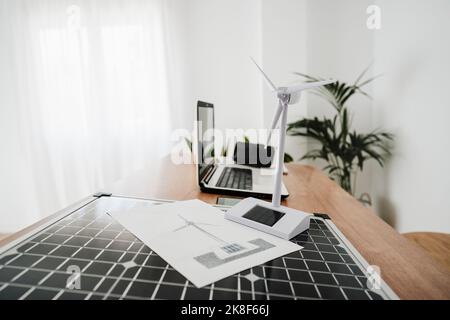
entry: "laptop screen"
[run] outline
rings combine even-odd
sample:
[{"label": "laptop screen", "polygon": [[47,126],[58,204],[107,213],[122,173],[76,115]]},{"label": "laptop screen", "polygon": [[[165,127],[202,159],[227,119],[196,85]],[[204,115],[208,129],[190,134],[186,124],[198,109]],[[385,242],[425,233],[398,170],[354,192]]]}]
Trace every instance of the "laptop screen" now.
[{"label": "laptop screen", "polygon": [[214,163],[214,133],[213,135],[214,127],[214,111],[213,104],[208,103],[200,101],[198,101],[197,106],[197,143],[198,177],[200,182],[205,174],[208,166]]}]

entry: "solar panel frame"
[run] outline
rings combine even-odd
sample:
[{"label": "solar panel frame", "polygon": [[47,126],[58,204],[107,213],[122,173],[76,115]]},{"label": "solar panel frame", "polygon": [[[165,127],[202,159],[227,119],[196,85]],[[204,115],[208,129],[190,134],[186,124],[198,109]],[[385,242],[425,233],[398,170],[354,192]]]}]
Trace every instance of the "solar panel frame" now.
[{"label": "solar panel frame", "polygon": [[[218,299],[351,299],[399,299],[383,280],[379,289],[370,291],[367,284],[367,262],[330,220],[320,217],[311,218],[311,229],[291,240],[304,247],[304,249],[242,272],[200,289],[193,285],[138,239],[110,217],[106,212],[115,209],[126,209],[135,206],[148,206],[171,202],[166,200],[154,200],[112,196],[108,197],[89,197],[63,211],[46,224],[0,249],[0,299],[193,299],[197,298]],[[73,274],[67,272],[67,266],[79,266],[81,288],[66,288],[69,282],[74,284],[78,278],[68,281]],[[228,207],[218,206],[224,211]]]}]

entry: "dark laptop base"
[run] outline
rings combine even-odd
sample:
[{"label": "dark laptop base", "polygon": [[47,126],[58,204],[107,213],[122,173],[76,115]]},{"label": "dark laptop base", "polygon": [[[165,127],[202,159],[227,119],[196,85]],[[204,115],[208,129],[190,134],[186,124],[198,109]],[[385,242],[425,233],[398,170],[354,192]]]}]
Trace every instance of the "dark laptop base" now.
[{"label": "dark laptop base", "polygon": [[[203,182],[201,183],[200,184],[200,190],[203,192],[212,194],[223,195],[235,196],[242,197],[252,197],[262,199],[270,199],[272,198],[272,194],[254,192],[252,191],[235,190],[227,189],[222,189],[206,186]],[[281,195],[281,199],[285,199],[290,195]]]}]

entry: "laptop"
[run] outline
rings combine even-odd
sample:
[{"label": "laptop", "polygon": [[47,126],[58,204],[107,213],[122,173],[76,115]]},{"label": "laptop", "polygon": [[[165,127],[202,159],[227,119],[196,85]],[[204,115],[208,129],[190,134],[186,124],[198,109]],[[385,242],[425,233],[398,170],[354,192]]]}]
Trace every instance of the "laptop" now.
[{"label": "laptop", "polygon": [[[212,134],[214,130],[214,106],[210,103],[198,101],[197,106],[197,169],[197,177],[200,188],[202,192],[245,197],[271,198],[273,192],[275,176],[275,169],[264,169],[256,168],[235,164],[220,164],[215,161],[214,152],[214,135]],[[281,195],[283,199],[289,195],[285,186],[283,183]]]}]

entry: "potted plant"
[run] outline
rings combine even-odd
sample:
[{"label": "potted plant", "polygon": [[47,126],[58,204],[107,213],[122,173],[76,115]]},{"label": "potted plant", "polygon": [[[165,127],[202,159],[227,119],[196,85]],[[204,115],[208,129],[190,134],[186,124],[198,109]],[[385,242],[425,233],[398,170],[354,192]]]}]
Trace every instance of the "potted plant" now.
[{"label": "potted plant", "polygon": [[[355,196],[356,175],[359,171],[363,171],[365,162],[369,160],[375,160],[381,167],[390,153],[389,143],[394,138],[391,133],[378,130],[367,133],[360,133],[351,129],[351,114],[347,107],[348,100],[356,94],[361,94],[369,98],[370,97],[362,88],[374,80],[378,76],[363,80],[368,68],[366,68],[356,80],[354,84],[349,84],[339,81],[310,91],[329,103],[335,109],[335,115],[331,118],[324,117],[320,119],[317,117],[304,119],[288,124],[288,134],[294,136],[302,136],[312,139],[318,143],[318,147],[305,153],[301,159],[323,159],[328,164],[322,169],[327,172],[330,178],[334,180],[345,190]],[[309,81],[318,81],[323,79],[300,73],[294,73]],[[366,199],[365,202],[371,202],[367,198],[367,193],[360,197]]]}]

